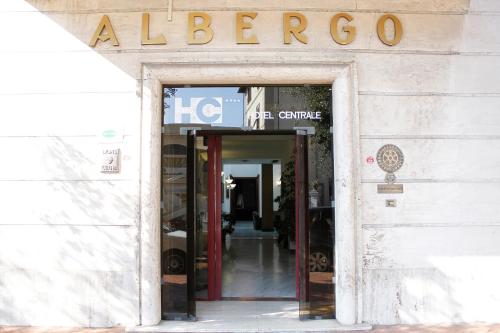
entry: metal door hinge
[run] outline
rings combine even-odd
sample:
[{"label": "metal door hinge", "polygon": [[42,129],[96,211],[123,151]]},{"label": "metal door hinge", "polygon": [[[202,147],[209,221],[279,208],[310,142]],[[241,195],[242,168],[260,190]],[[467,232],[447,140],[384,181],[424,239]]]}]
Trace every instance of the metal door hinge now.
[{"label": "metal door hinge", "polygon": [[293,127],[293,128],[297,133],[297,135],[314,135],[315,133],[315,128],[313,127]]},{"label": "metal door hinge", "polygon": [[180,127],[180,135],[187,135],[189,131],[192,131],[193,136],[196,132],[197,131],[203,129],[200,127]]}]

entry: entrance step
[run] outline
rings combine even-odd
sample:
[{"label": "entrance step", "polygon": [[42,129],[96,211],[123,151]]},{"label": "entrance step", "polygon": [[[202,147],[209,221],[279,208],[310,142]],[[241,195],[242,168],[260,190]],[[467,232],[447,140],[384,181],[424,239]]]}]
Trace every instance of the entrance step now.
[{"label": "entrance step", "polygon": [[363,324],[350,326],[341,325],[335,320],[312,320],[302,321],[298,320],[299,315],[298,302],[282,301],[221,301],[219,302],[197,302],[197,321],[193,322],[177,321],[162,321],[159,325],[147,327],[143,326],[130,328],[126,332],[133,333],[201,332],[219,333],[232,332],[238,333],[243,332],[284,332],[288,333],[303,332],[341,332],[370,331],[372,326]]}]

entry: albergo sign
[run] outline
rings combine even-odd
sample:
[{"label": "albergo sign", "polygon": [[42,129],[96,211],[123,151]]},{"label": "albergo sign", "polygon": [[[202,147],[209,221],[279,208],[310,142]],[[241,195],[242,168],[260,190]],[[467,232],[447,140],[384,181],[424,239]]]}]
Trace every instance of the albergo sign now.
[{"label": "albergo sign", "polygon": [[[214,38],[214,32],[211,27],[212,17],[204,12],[188,12],[187,43],[193,45],[207,44]],[[308,24],[307,17],[300,12],[283,12],[283,44],[291,44],[293,38],[304,44],[308,43],[309,39],[305,32]],[[332,39],[336,44],[347,45],[355,40],[357,31],[355,25],[351,24],[353,17],[348,13],[338,13],[330,19],[330,31]],[[377,21],[376,29],[378,37],[383,44],[390,46],[396,45],[401,41],[403,30],[400,20],[394,14],[383,14]],[[252,31],[254,20],[258,16],[258,12],[235,12],[236,44],[259,44],[258,36]],[[101,19],[89,43],[90,47],[95,47],[99,41],[103,42],[110,41],[115,46],[119,46],[119,42],[109,17],[105,14]],[[163,34],[158,32],[153,37],[149,25],[150,13],[143,13],[141,28],[141,45],[167,45],[167,40]],[[393,25],[393,32],[389,34],[386,29],[386,23]]]}]

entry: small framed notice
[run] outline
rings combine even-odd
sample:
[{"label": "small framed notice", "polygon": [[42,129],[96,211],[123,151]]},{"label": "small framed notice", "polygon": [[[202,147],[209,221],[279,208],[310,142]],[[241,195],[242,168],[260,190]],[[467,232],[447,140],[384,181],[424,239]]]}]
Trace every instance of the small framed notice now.
[{"label": "small framed notice", "polygon": [[403,193],[403,185],[401,184],[378,184],[377,187],[377,192],[383,194],[394,194]]},{"label": "small framed notice", "polygon": [[120,149],[116,148],[118,149],[103,149],[102,152],[102,157],[101,172],[104,173],[119,173],[120,171],[120,165],[119,161],[120,157]]}]

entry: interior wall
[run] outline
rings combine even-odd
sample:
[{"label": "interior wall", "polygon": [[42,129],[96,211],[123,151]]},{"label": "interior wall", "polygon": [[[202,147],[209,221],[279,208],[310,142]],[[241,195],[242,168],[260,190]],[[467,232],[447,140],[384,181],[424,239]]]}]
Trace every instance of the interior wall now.
[{"label": "interior wall", "polygon": [[280,163],[274,163],[273,166],[273,211],[278,211],[279,207],[279,203],[274,201],[277,197],[281,195],[281,174],[282,164]]},{"label": "interior wall", "polygon": [[[259,176],[259,216],[263,217],[262,216],[262,187],[261,164],[229,164],[223,163],[223,170],[225,178],[231,174],[235,177],[254,177]],[[277,211],[279,207],[278,203],[274,201],[281,193],[279,182],[281,175],[281,164],[275,163],[273,165],[273,210]],[[230,212],[230,203],[229,198],[224,198],[224,201],[222,205],[222,212]]]},{"label": "interior wall", "polygon": [[273,191],[275,186],[272,181],[273,179],[273,168],[272,164],[267,163],[261,165],[262,175],[262,187],[261,191],[262,198],[261,202],[262,206],[262,215],[261,213],[262,221],[262,230],[274,230],[273,223]]},{"label": "interior wall", "polygon": [[[261,164],[224,164],[223,162],[223,167],[224,177],[229,177],[230,174],[234,177],[255,177],[259,176],[258,184],[259,188],[259,216],[262,212],[262,187]],[[225,197],[222,206],[222,212],[230,212],[230,198]]]}]

